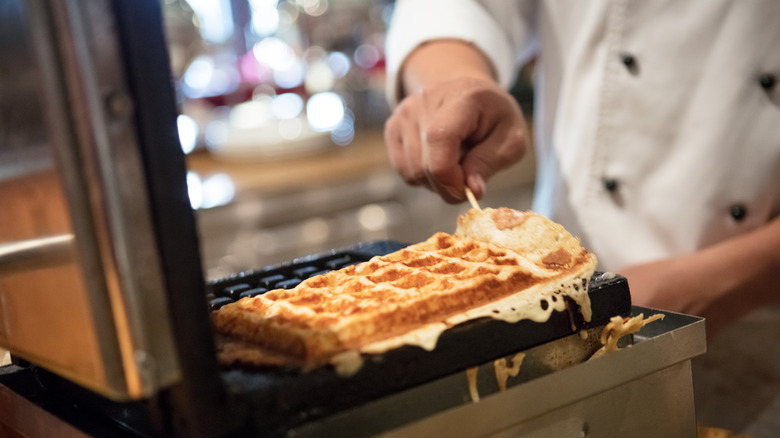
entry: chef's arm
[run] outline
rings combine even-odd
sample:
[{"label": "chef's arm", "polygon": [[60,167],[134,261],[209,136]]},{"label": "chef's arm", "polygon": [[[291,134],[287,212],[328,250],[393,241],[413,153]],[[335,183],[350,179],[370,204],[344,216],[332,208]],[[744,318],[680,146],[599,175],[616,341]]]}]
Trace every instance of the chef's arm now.
[{"label": "chef's arm", "polygon": [[436,83],[443,82],[454,79],[468,77],[487,81],[496,82],[492,64],[478,48],[465,41],[453,39],[443,39],[426,42],[422,44],[410,54],[402,65],[399,75],[401,79],[399,90],[399,100],[410,94],[415,94]]},{"label": "chef's arm", "polygon": [[707,318],[708,335],[712,335],[738,318],[762,306],[780,302],[780,216],[761,227],[748,233],[735,237],[692,254],[626,268],[621,273],[628,279],[634,304],[699,315]]},{"label": "chef's arm", "polygon": [[517,162],[525,152],[528,141],[523,115],[515,99],[496,82],[492,65],[479,49],[467,42],[456,40],[434,40],[421,45],[406,58],[398,75],[401,101],[395,108],[385,127],[385,139],[392,165],[409,185],[423,186],[439,194],[445,201],[453,203],[465,201],[465,186],[469,187],[478,199],[482,197],[487,179],[497,171]]}]

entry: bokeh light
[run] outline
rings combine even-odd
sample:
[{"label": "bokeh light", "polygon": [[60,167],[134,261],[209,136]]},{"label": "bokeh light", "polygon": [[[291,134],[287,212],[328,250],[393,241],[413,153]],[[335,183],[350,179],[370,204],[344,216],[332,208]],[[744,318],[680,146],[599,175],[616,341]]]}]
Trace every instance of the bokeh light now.
[{"label": "bokeh light", "polygon": [[313,218],[306,221],[301,228],[301,239],[308,244],[317,244],[325,242],[328,238],[330,234],[330,227],[327,221],[321,218]]},{"label": "bokeh light", "polygon": [[332,52],[327,56],[326,63],[332,71],[336,78],[341,78],[347,74],[351,66],[350,60],[348,56],[341,52]]},{"label": "bokeh light", "polygon": [[318,93],[310,97],[307,103],[307,116],[309,123],[314,130],[322,132],[331,130],[335,128],[342,122],[345,112],[345,107],[343,99],[337,94],[332,92]]},{"label": "bokeh light", "polygon": [[250,101],[239,104],[231,108],[229,115],[230,125],[235,128],[242,129],[250,129],[260,127],[267,123],[271,116],[272,111],[267,103],[262,101]]},{"label": "bokeh light", "polygon": [[253,53],[258,62],[265,64],[276,70],[284,71],[293,68],[297,60],[294,50],[286,43],[280,39],[275,37],[266,37],[253,46]]},{"label": "bokeh light", "polygon": [[188,154],[194,150],[196,146],[199,130],[197,122],[190,117],[184,114],[180,114],[177,118],[177,127],[180,143],[182,150],[185,154]]},{"label": "bokeh light", "polygon": [[254,0],[250,1],[251,13],[251,28],[254,33],[261,37],[272,35],[278,30],[280,22],[280,15],[277,6],[277,0]]},{"label": "bokeh light", "polygon": [[335,127],[331,133],[331,138],[334,143],[340,146],[345,146],[349,144],[353,141],[355,136],[354,121],[354,114],[348,109],[346,109],[342,121]]},{"label": "bokeh light", "polygon": [[280,88],[290,89],[298,87],[303,84],[306,76],[306,69],[304,64],[300,59],[295,59],[293,63],[288,68],[282,69],[275,69],[273,75],[274,81]]},{"label": "bokeh light", "polygon": [[240,75],[235,67],[226,63],[218,63],[212,58],[208,56],[200,56],[193,60],[188,67],[183,75],[182,90],[185,95],[190,98],[199,98],[227,94],[236,90],[240,81]]},{"label": "bokeh light", "polygon": [[380,230],[387,227],[388,221],[388,216],[386,211],[382,206],[375,204],[369,204],[361,208],[358,212],[358,220],[363,228],[367,230],[374,231]]},{"label": "bokeh light", "polygon": [[380,53],[378,49],[374,46],[370,44],[360,44],[355,51],[354,58],[356,64],[363,68],[368,69],[373,67],[379,62],[380,58]]},{"label": "bokeh light", "polygon": [[313,94],[332,90],[335,82],[335,77],[332,71],[325,61],[319,60],[310,64],[306,74],[305,85],[306,91]]},{"label": "bokeh light", "polygon": [[202,179],[200,175],[193,171],[187,172],[187,184],[191,207],[194,209],[205,209],[212,208],[228,204],[235,196],[235,185],[232,179],[227,175],[222,173],[218,173]]},{"label": "bokeh light", "polygon": [[302,112],[304,105],[303,99],[298,94],[292,93],[285,93],[275,97],[271,104],[271,111],[274,116],[279,119],[291,119],[297,117]]},{"label": "bokeh light", "polygon": [[298,3],[302,6],[304,11],[308,14],[312,16],[321,16],[327,11],[328,7],[328,0],[299,0]]},{"label": "bokeh light", "polygon": [[213,43],[222,43],[228,40],[234,34],[234,28],[232,16],[232,10],[230,0],[187,0],[198,20],[200,35],[206,40]]}]

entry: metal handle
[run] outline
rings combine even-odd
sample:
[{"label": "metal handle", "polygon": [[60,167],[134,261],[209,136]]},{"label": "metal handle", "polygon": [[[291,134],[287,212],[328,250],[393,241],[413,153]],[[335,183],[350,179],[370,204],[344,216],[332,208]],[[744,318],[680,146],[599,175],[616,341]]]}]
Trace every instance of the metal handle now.
[{"label": "metal handle", "polygon": [[64,234],[60,235],[49,236],[20,241],[9,242],[0,244],[0,275],[5,274],[61,264],[72,259],[72,250],[74,239],[73,234]]}]

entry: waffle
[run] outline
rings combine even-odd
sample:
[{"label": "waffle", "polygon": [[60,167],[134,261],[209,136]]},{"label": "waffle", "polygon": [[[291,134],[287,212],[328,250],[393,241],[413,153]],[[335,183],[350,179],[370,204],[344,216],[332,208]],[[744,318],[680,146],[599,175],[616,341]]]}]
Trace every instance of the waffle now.
[{"label": "waffle", "polygon": [[[212,314],[218,332],[292,357],[310,367],[330,362],[344,352],[378,352],[406,344],[426,345],[430,350],[441,331],[461,322],[485,316],[513,321],[524,318],[545,320],[554,309],[562,310],[565,306],[562,294],[572,297],[584,311],[585,319],[589,320],[589,303],[585,284],[592,274],[596,258],[579,246],[579,242],[559,226],[538,215],[506,209],[487,210],[473,210],[461,217],[455,235],[437,233],[427,240],[387,255],[375,257],[366,262],[307,279],[291,290],[281,289],[226,305]],[[535,233],[533,238],[525,239],[521,230],[525,227]],[[539,239],[548,241],[540,245],[530,245]],[[490,241],[501,241],[501,246]]]}]

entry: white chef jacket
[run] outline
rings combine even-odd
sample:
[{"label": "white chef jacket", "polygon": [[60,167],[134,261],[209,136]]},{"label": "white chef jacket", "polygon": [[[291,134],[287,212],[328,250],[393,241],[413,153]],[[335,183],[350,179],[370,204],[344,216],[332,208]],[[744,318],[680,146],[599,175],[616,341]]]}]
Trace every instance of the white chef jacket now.
[{"label": "white chef jacket", "polygon": [[618,270],[624,266],[694,251],[756,228],[780,213],[780,0],[596,0],[580,1],[438,0],[398,0],[387,38],[388,97],[396,100],[397,72],[404,58],[423,41],[451,37],[474,43],[492,62],[502,85],[511,85],[519,66],[536,56],[534,128],[537,162],[534,209],[558,222],[583,239],[583,244],[598,256],[601,270]]}]

